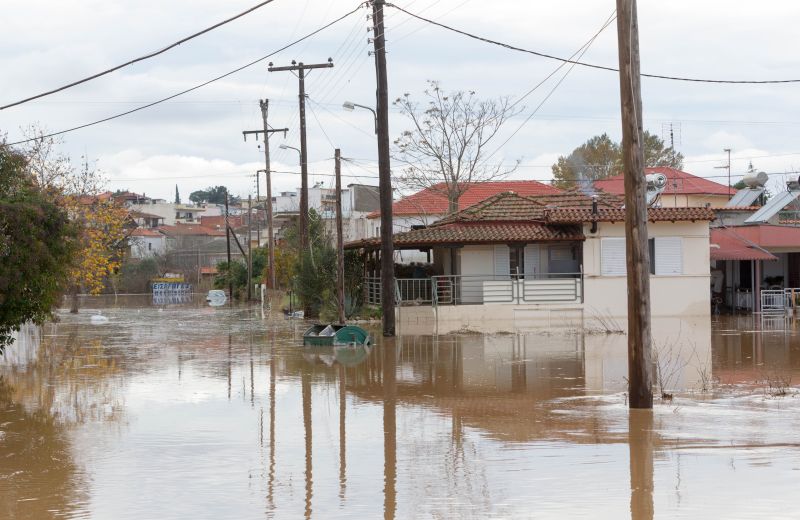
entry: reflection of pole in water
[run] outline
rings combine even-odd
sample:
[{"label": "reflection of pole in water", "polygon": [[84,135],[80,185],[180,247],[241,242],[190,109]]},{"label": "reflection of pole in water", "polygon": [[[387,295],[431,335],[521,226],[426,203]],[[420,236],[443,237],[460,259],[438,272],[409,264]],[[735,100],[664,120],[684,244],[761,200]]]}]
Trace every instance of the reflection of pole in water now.
[{"label": "reflection of pole in water", "polygon": [[311,503],[313,491],[312,464],[312,429],[311,406],[311,389],[310,374],[305,370],[301,376],[302,396],[303,419],[305,438],[305,518],[311,518],[312,510]]},{"label": "reflection of pole in water", "polygon": [[273,492],[274,488],[275,466],[275,415],[276,380],[275,345],[274,331],[273,331],[271,341],[270,369],[269,398],[269,411],[270,415],[269,420],[269,437],[270,441],[269,452],[268,496],[268,501],[270,506],[274,511],[274,497]]},{"label": "reflection of pole in water", "polygon": [[384,412],[383,416],[384,438],[384,519],[395,519],[396,507],[396,356],[395,338],[384,337],[382,345],[383,353],[383,367],[382,376]]},{"label": "reflection of pole in water", "polygon": [[231,369],[232,371],[231,360],[231,334],[228,334],[228,340],[227,363],[227,379],[228,397],[229,401],[231,397],[231,380],[232,376]]},{"label": "reflection of pole in water", "polygon": [[632,520],[652,520],[654,514],[653,497],[653,481],[654,477],[653,458],[653,416],[651,410],[639,410],[631,409],[629,413],[629,440],[631,496],[630,505]]},{"label": "reflection of pole in water", "polygon": [[346,373],[344,365],[339,364],[339,372],[339,469],[340,499],[344,499],[346,488]]}]

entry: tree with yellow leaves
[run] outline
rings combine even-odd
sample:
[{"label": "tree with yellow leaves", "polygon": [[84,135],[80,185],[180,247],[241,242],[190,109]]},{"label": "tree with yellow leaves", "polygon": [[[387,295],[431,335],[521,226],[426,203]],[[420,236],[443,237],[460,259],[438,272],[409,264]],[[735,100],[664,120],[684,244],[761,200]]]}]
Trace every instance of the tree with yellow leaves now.
[{"label": "tree with yellow leaves", "polygon": [[55,195],[55,202],[67,211],[71,219],[79,227],[78,250],[70,269],[67,282],[72,297],[71,312],[78,312],[78,293],[82,290],[90,294],[98,294],[102,291],[109,276],[120,267],[126,247],[127,232],[126,225],[129,221],[129,213],[126,208],[114,202],[113,198],[101,193],[104,182],[102,173],[85,159],[80,168],[74,168],[67,157],[57,152],[58,141],[48,136],[42,128],[30,127],[27,133],[34,139],[26,150],[30,172],[42,187]]}]

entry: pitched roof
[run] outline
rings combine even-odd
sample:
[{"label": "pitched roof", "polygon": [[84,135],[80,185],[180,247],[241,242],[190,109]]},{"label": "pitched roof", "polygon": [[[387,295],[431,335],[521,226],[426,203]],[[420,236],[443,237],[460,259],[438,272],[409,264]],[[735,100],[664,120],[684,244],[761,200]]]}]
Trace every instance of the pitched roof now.
[{"label": "pitched roof", "polygon": [[[459,198],[459,209],[465,209],[494,195],[505,192],[513,192],[524,196],[560,193],[559,189],[537,181],[525,180],[515,181],[498,181],[470,183]],[[440,183],[403,198],[392,205],[393,216],[424,215],[444,215],[448,213],[448,202],[445,183]],[[369,213],[368,218],[378,218],[380,211]]]},{"label": "pitched roof", "polygon": [[[394,246],[399,249],[411,249],[436,245],[464,245],[508,243],[525,243],[539,241],[585,240],[579,225],[553,226],[539,222],[495,223],[486,223],[478,222],[470,223],[458,222],[398,233],[393,236]],[[356,249],[361,248],[372,249],[380,246],[380,238],[376,237],[346,244],[345,249]]]},{"label": "pitched roof", "polygon": [[[650,167],[645,169],[646,174],[662,173],[667,177],[667,185],[662,195],[719,195],[726,196],[731,194],[735,191],[723,185],[674,168],[666,167]],[[624,195],[624,175],[620,174],[593,182],[594,188],[616,195]]]},{"label": "pitched roof", "polygon": [[[502,222],[517,221],[546,220],[547,209],[554,208],[591,209],[594,199],[576,190],[568,190],[561,193],[529,196],[522,196],[513,192],[500,193],[490,197],[485,200],[435,222],[432,226],[436,226],[453,222],[468,222],[487,221]],[[595,198],[599,208],[614,209],[622,208],[622,201],[614,195],[604,194]]]},{"label": "pitched roof", "polygon": [[144,228],[139,227],[133,230],[130,234],[130,236],[145,237],[163,237],[162,233],[152,229]]},{"label": "pitched roof", "polygon": [[190,224],[177,224],[173,226],[165,225],[157,228],[169,236],[225,236],[226,234],[224,230],[219,230],[203,226]]},{"label": "pitched roof", "polygon": [[710,235],[710,260],[777,260],[777,257],[768,252],[761,249],[745,238],[739,235],[735,230],[726,228],[716,228],[711,230]]},{"label": "pitched roof", "polygon": [[[625,210],[621,208],[617,209],[601,208],[593,215],[591,208],[558,208],[548,210],[545,216],[545,221],[552,224],[561,223],[607,222],[625,222]],[[681,221],[711,221],[716,219],[715,213],[712,208],[698,207],[671,207],[667,208],[648,208],[647,217],[649,222],[668,221],[674,222]]]}]

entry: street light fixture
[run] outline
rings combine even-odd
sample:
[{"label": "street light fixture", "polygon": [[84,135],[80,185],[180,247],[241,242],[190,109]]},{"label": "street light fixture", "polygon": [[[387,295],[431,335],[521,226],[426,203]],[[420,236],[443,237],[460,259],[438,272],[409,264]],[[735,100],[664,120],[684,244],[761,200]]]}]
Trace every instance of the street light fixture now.
[{"label": "street light fixture", "polygon": [[284,144],[280,144],[279,147],[281,149],[291,149],[297,151],[300,155],[301,151],[298,148]]},{"label": "street light fixture", "polygon": [[353,111],[356,107],[361,108],[368,110],[373,113],[374,119],[374,130],[376,134],[378,133],[377,118],[377,114],[375,110],[368,106],[363,105],[355,103],[349,101],[345,101],[342,106],[345,110],[349,111]]}]

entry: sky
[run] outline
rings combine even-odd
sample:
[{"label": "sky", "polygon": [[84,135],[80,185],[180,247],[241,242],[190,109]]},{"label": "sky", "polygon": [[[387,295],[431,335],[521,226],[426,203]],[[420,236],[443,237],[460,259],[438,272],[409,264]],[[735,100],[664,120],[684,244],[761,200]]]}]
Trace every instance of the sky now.
[{"label": "sky", "polygon": [[[244,142],[242,131],[262,128],[258,99],[270,99],[270,126],[290,129],[285,139],[279,133],[271,137],[273,192],[292,190],[300,184],[297,152],[277,145],[299,146],[297,80],[290,72],[267,72],[267,62],[286,66],[293,60],[319,64],[332,57],[334,68],[311,71],[306,83],[310,183],[333,184],[333,148],[342,149],[344,183],[377,184],[377,149],[370,112],[342,110],[343,101],[375,105],[375,75],[365,7],[324,31],[247,69],[167,102],[112,121],[64,134],[59,148],[77,163],[85,156],[104,172],[109,190],[125,189],[172,201],[176,184],[184,200],[194,190],[225,184],[238,196],[256,195],[255,171],[264,168],[263,153],[253,137]],[[158,49],[253,6],[258,0],[137,0],[4,0],[0,50],[0,105],[66,84]],[[356,8],[356,0],[276,0],[250,14],[154,58],[47,97],[0,111],[0,130],[10,143],[23,139],[30,124],[57,131],[114,115],[194,86],[271,53]],[[770,189],[777,190],[800,166],[800,97],[797,84],[769,85],[704,84],[642,78],[642,93],[645,128],[668,140],[671,127],[675,148],[685,155],[684,170],[725,184],[727,156],[722,149],[731,148],[733,180],[752,165],[771,174]],[[712,79],[755,80],[800,78],[795,22],[800,16],[800,3],[780,0],[758,3],[714,0],[657,2],[639,1],[641,69],[644,73]],[[559,66],[558,62],[480,42],[425,23],[387,6],[385,18],[390,101],[406,93],[419,100],[428,80],[437,80],[447,91],[474,90],[479,97],[519,99]],[[525,109],[507,123],[491,149],[490,163],[520,164],[510,179],[552,179],[550,165],[592,136],[605,132],[620,140],[619,79],[615,72],[566,66],[521,101]],[[396,0],[396,4],[414,13],[481,36],[552,55],[568,57],[593,37],[614,11],[615,1],[581,0],[534,2],[519,0]],[[582,61],[617,67],[616,22],[597,36]],[[394,107],[390,114],[390,139],[411,126]]]}]

